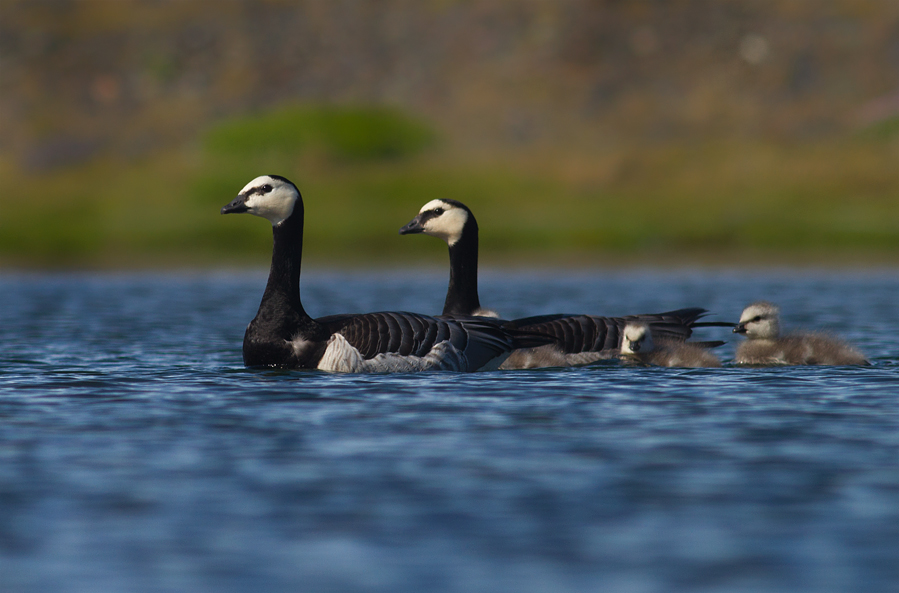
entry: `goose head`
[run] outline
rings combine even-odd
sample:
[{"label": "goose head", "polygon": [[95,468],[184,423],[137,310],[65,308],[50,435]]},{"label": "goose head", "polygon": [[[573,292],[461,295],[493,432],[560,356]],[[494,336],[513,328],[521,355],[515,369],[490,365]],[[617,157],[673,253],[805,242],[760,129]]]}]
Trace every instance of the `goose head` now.
[{"label": "goose head", "polygon": [[739,323],[734,327],[733,332],[744,334],[751,339],[773,339],[778,337],[780,329],[779,324],[779,308],[772,303],[760,301],[749,305],[743,311]]},{"label": "goose head", "polygon": [[424,205],[417,216],[399,230],[400,235],[422,233],[442,239],[451,247],[459,241],[466,229],[474,225],[474,230],[477,231],[477,224],[471,211],[462,203],[454,200],[446,199],[435,199]]},{"label": "goose head", "polygon": [[296,186],[286,178],[276,175],[264,175],[254,179],[243,188],[235,199],[221,209],[221,214],[238,213],[245,212],[265,218],[271,222],[273,226],[277,226],[292,215],[298,202],[302,208],[300,193]]},{"label": "goose head", "polygon": [[651,332],[648,326],[643,323],[630,323],[625,326],[622,336],[621,354],[635,354],[641,352],[648,352],[654,349]]}]

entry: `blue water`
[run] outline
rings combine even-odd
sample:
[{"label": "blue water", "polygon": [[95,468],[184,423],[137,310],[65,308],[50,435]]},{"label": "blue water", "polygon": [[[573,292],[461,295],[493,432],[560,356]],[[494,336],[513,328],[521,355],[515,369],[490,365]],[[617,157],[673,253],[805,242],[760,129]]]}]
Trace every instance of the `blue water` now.
[{"label": "blue water", "polygon": [[[0,590],[5,592],[456,591],[577,592],[583,591],[882,592],[899,590],[899,278],[895,272],[658,272],[502,273],[486,270],[482,276],[482,302],[511,316],[567,311],[615,315],[704,305],[724,320],[736,320],[744,304],[762,297],[781,304],[785,326],[827,329],[846,338],[872,357],[871,367],[677,370],[600,365],[590,368],[484,373],[359,376],[244,370],[239,351],[244,328],[255,312],[265,278],[258,273],[2,275],[0,285]],[[443,303],[443,273],[326,273],[309,270],[302,281],[306,308],[315,315],[391,308],[436,313]],[[733,357],[734,343],[726,329],[709,328],[699,335],[730,342],[717,351],[725,361]]]}]

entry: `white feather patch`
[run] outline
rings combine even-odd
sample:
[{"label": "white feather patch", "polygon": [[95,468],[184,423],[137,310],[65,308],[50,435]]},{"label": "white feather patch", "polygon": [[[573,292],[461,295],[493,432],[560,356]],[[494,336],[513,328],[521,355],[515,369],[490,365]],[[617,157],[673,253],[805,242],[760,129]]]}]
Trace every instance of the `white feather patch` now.
[{"label": "white feather patch", "polygon": [[444,209],[444,213],[434,218],[427,220],[423,226],[423,233],[445,240],[449,246],[454,245],[461,237],[463,230],[468,218],[468,214],[466,210],[447,203],[437,199],[430,202],[423,207],[419,213],[440,208]]},{"label": "white feather patch", "polygon": [[309,341],[305,339],[300,336],[298,336],[289,342],[297,358],[302,359],[305,357],[306,351],[311,347],[309,346],[314,346],[314,343]]},{"label": "white feather patch", "polygon": [[468,362],[464,354],[458,350],[448,341],[439,342],[424,357],[405,356],[394,353],[382,353],[368,360],[364,359],[357,349],[348,343],[344,336],[338,333],[331,336],[324,354],[317,368],[324,371],[361,373],[372,372],[417,372],[431,370],[468,371]]},{"label": "white feather patch", "polygon": [[293,212],[296,202],[299,198],[299,194],[295,188],[279,179],[275,179],[269,176],[260,176],[255,179],[245,186],[241,193],[242,194],[264,185],[272,185],[272,190],[266,194],[255,193],[247,199],[246,204],[249,213],[268,219],[274,226],[287,219]]}]

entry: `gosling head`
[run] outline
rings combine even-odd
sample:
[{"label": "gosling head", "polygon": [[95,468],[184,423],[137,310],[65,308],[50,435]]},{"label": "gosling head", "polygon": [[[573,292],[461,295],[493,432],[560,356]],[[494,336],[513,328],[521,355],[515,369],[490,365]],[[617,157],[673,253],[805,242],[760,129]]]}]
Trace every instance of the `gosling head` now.
[{"label": "gosling head", "polygon": [[302,203],[300,193],[296,186],[286,178],[276,175],[264,175],[254,179],[243,188],[235,199],[221,209],[222,214],[247,212],[267,219],[276,227],[292,215],[297,206],[302,211]]},{"label": "gosling head", "polygon": [[742,313],[739,323],[734,327],[733,332],[744,334],[750,339],[774,339],[778,337],[780,331],[779,322],[779,308],[772,303],[761,301],[748,305]]},{"label": "gosling head", "polygon": [[451,247],[461,238],[467,226],[467,231],[477,231],[477,224],[471,211],[462,203],[452,199],[435,199],[424,205],[417,216],[399,230],[400,235],[422,233],[442,239]]},{"label": "gosling head", "polygon": [[641,323],[629,323],[625,327],[622,333],[622,337],[621,354],[634,354],[652,351],[654,347],[651,332],[647,324]]}]

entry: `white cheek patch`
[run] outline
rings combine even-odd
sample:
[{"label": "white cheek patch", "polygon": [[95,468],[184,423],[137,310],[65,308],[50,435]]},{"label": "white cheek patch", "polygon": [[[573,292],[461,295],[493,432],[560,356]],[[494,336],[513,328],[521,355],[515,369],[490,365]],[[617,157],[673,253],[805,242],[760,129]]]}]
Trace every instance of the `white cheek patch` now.
[{"label": "white cheek patch", "polygon": [[[423,225],[424,233],[445,240],[450,247],[455,244],[461,237],[463,230],[468,218],[468,213],[463,209],[455,207],[449,206],[442,215],[429,220]],[[439,207],[448,207],[445,203],[435,200]]]},{"label": "white cheek patch", "polygon": [[247,199],[246,204],[250,213],[268,219],[274,225],[281,223],[291,215],[296,201],[296,196],[286,188],[279,187],[267,194],[253,194]]}]

